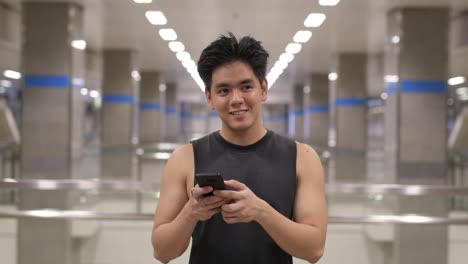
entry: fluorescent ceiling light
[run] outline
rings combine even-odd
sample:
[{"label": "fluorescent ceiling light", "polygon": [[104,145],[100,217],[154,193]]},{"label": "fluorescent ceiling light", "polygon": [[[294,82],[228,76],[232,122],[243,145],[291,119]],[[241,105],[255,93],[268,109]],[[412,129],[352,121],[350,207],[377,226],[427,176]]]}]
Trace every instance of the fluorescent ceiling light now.
[{"label": "fluorescent ceiling light", "polygon": [[284,53],[280,55],[279,59],[280,61],[284,61],[288,63],[289,63],[294,59],[294,55],[290,53]]},{"label": "fluorescent ceiling light", "polygon": [[282,69],[283,70],[287,68],[288,64],[287,62],[281,61],[277,61],[274,66],[276,68]]},{"label": "fluorescent ceiling light", "polygon": [[152,0],[133,0],[135,3],[142,4],[152,3]]},{"label": "fluorescent ceiling light", "polygon": [[333,6],[337,5],[340,1],[341,0],[319,0],[319,4],[322,6]]},{"label": "fluorescent ceiling light", "polygon": [[384,77],[384,81],[387,83],[397,83],[399,80],[399,76],[397,75],[385,75]]},{"label": "fluorescent ceiling light", "polygon": [[90,97],[95,98],[99,97],[100,93],[98,91],[94,90],[93,90],[89,92]]},{"label": "fluorescent ceiling light", "polygon": [[8,78],[15,79],[21,79],[21,73],[15,71],[9,70],[7,70],[3,72],[4,76]]},{"label": "fluorescent ceiling light", "polygon": [[172,41],[168,43],[168,45],[171,51],[175,52],[176,53],[184,51],[185,48],[183,43],[178,41]]},{"label": "fluorescent ceiling light", "polygon": [[182,62],[182,66],[183,64],[184,68],[189,69],[191,67],[196,67],[196,65],[194,61],[192,60],[186,60]]},{"label": "fluorescent ceiling light", "polygon": [[330,81],[334,81],[338,79],[338,74],[335,72],[331,72],[333,73],[329,73],[328,78]]},{"label": "fluorescent ceiling light", "polygon": [[81,50],[85,50],[87,45],[85,40],[74,40],[71,42],[71,46],[76,49]]},{"label": "fluorescent ceiling light", "polygon": [[454,86],[452,85],[457,85],[461,84],[465,82],[465,77],[461,76],[457,76],[459,77],[454,77],[449,79],[448,82],[448,84]]},{"label": "fluorescent ceiling light", "polygon": [[177,59],[180,61],[190,60],[191,58],[190,54],[188,52],[182,51],[184,52],[178,52],[176,55]]},{"label": "fluorescent ceiling light", "polygon": [[86,88],[81,88],[80,91],[81,95],[85,96],[86,95],[88,94],[88,89]]},{"label": "fluorescent ceiling light", "polygon": [[461,87],[456,89],[456,94],[459,96],[468,95],[468,87]]},{"label": "fluorescent ceiling light", "polygon": [[12,86],[12,82],[8,80],[1,80],[0,82],[0,86],[6,87],[8,88]]},{"label": "fluorescent ceiling light", "polygon": [[308,42],[311,37],[313,32],[305,30],[300,30],[294,35],[293,40],[295,42],[299,43],[303,43]]},{"label": "fluorescent ceiling light", "polygon": [[135,70],[133,71],[132,71],[131,75],[134,80],[138,82],[139,81],[141,80],[141,77],[139,72]]},{"label": "fluorescent ceiling light", "polygon": [[159,30],[159,34],[161,37],[163,39],[167,41],[173,41],[177,39],[177,35],[175,31],[173,29],[169,28],[164,28],[166,29],[161,29]]},{"label": "fluorescent ceiling light", "polygon": [[393,36],[391,40],[393,42],[391,43],[398,44],[400,41],[400,37],[398,36]]},{"label": "fluorescent ceiling light", "polygon": [[286,48],[285,50],[287,53],[294,54],[298,53],[300,51],[302,47],[302,45],[298,43],[289,43]]},{"label": "fluorescent ceiling light", "polygon": [[310,13],[304,22],[304,26],[307,27],[318,27],[323,23],[326,18],[326,15],[321,13]]},{"label": "fluorescent ceiling light", "polygon": [[145,14],[146,18],[148,19],[151,24],[156,25],[165,25],[167,22],[167,20],[163,13],[160,11],[147,11]]}]

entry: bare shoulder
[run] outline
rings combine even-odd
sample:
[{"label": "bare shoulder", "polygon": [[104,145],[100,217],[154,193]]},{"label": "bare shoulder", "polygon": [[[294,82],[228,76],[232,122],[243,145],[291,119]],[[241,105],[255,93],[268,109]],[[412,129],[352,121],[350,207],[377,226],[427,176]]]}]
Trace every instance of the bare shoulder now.
[{"label": "bare shoulder", "polygon": [[193,148],[192,144],[184,144],[174,150],[169,159],[166,165],[164,172],[163,177],[174,177],[181,181],[186,182],[191,175],[194,170],[194,161]]},{"label": "bare shoulder", "polygon": [[[311,178],[309,177],[316,178],[323,178],[323,170],[321,161],[319,156],[315,150],[310,146],[304,143],[296,142],[297,148],[297,154],[296,165],[297,177],[299,181],[305,178]],[[317,179],[322,180],[324,179]]]}]

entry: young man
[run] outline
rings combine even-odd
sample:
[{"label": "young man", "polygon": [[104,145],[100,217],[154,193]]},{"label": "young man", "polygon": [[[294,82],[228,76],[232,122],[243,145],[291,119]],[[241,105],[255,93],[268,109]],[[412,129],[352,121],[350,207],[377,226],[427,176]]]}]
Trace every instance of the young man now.
[{"label": "young man", "polygon": [[[166,263],[184,253],[192,236],[192,245],[190,259],[190,264],[209,263],[275,264],[292,263],[292,256],[316,263],[323,253],[326,234],[327,214],[324,190],[324,177],[320,159],[312,148],[266,130],[261,123],[261,105],[267,98],[268,87],[265,76],[268,54],[258,41],[248,36],[238,40],[231,33],[211,43],[202,53],[198,63],[198,71],[206,86],[205,95],[209,108],[216,111],[222,122],[221,130],[183,146],[174,151],[163,172],[160,199],[155,215],[152,237],[155,258]],[[194,173],[221,173],[225,181],[226,190],[215,190],[213,196],[202,196],[212,191],[211,187],[199,187],[194,178]]]}]

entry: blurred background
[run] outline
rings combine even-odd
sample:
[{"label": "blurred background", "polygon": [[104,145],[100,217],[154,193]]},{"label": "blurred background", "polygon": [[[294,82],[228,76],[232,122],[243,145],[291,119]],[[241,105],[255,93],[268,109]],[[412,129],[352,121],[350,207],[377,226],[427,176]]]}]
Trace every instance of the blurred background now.
[{"label": "blurred background", "polygon": [[[174,148],[221,128],[217,113],[207,110],[204,97],[204,86],[197,72],[196,63],[203,48],[222,34],[232,32],[239,37],[250,35],[261,41],[270,54],[268,68],[269,98],[263,106],[262,121],[268,129],[310,145],[319,153],[325,170],[329,217],[328,236],[322,264],[457,264],[466,263],[468,243],[468,47],[468,0],[197,0],[0,0],[0,263],[5,264],[98,264],[155,263],[150,240],[154,210],[157,206],[162,169]],[[170,263],[188,263],[188,252]],[[294,263],[306,263],[296,258]]]}]

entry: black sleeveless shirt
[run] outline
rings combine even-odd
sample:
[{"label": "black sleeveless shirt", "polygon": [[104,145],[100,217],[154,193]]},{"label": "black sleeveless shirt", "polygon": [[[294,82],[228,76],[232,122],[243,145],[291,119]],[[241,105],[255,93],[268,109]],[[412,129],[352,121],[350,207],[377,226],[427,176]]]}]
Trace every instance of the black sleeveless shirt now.
[{"label": "black sleeveless shirt", "polygon": [[[252,145],[245,146],[235,145],[223,139],[218,131],[192,142],[194,151],[195,167],[195,173],[221,173],[225,180],[234,179],[243,183],[259,197],[267,202],[276,210],[287,218],[292,219],[296,190],[296,163],[297,149],[296,144],[293,140],[268,131],[264,137]],[[292,257],[277,245],[274,241],[259,224],[253,221],[249,223],[227,224],[223,220],[220,212],[208,220],[198,222],[192,235],[192,246],[189,264],[242,264],[287,264],[292,263]]]}]

